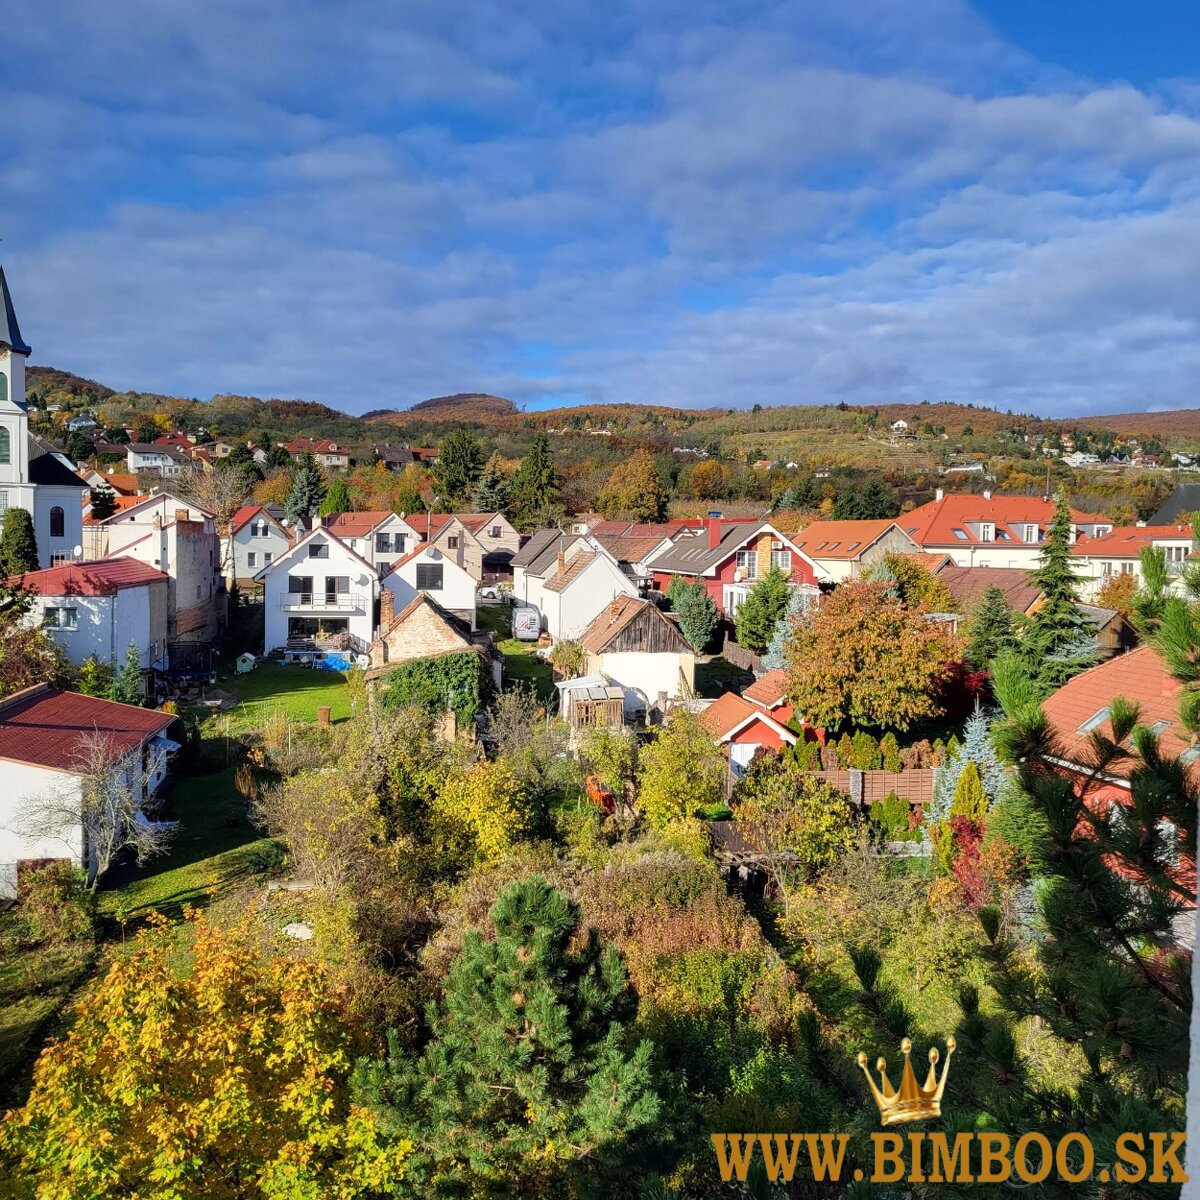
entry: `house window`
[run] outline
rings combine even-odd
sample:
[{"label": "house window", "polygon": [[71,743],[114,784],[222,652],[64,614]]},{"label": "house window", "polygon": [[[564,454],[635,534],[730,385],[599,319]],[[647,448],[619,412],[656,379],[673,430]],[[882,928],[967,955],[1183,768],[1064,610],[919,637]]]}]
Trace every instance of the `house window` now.
[{"label": "house window", "polygon": [[771,565],[772,569],[779,569],[789,573],[791,572],[791,552],[788,550],[771,550]]},{"label": "house window", "polygon": [[9,430],[0,426],[0,463],[7,464],[11,462],[11,438]]},{"label": "house window", "polygon": [[994,524],[988,523],[981,523],[980,528],[980,540],[984,542],[990,542],[996,540],[996,533]]},{"label": "house window", "polygon": [[327,543],[311,543],[308,548],[308,558],[314,558],[327,559],[329,556],[329,547]]},{"label": "house window", "polygon": [[1039,540],[1038,533],[1038,526],[1035,524],[1026,524],[1024,527],[1024,541],[1028,543],[1036,542]]},{"label": "house window", "polygon": [[375,535],[375,547],[376,553],[390,553],[392,548],[391,541],[391,535],[387,532],[377,532]]},{"label": "house window", "polygon": [[459,537],[456,535],[449,535],[447,542],[448,548],[452,550],[457,550],[459,547]]},{"label": "house window", "polygon": [[253,524],[252,531],[252,537],[259,538],[266,538],[268,535],[268,526],[266,521],[260,521]]},{"label": "house window", "polygon": [[78,611],[76,607],[57,606],[44,609],[43,623],[46,628],[66,630],[74,630],[78,628]]},{"label": "house window", "polygon": [[68,553],[54,553],[51,556],[50,566],[54,567],[72,563],[74,561],[72,555]]},{"label": "house window", "polygon": [[501,531],[501,527],[498,525],[493,525],[490,530],[490,536],[494,539],[498,539],[502,536]]},{"label": "house window", "polygon": [[0,489],[0,514],[6,512],[9,506],[9,495],[7,490]]},{"label": "house window", "polygon": [[755,579],[757,572],[757,553],[753,550],[738,550],[735,556],[735,565],[738,570],[742,571],[745,579]]},{"label": "house window", "polygon": [[273,556],[273,552],[265,551],[263,554],[264,565],[268,565],[272,562]]},{"label": "house window", "polygon": [[248,567],[253,568],[257,566],[257,553],[253,551],[247,551],[247,563]]},{"label": "house window", "polygon": [[419,591],[442,590],[443,586],[443,565],[431,563],[427,564],[418,563],[416,569],[416,586]]},{"label": "house window", "polygon": [[1182,546],[1171,546],[1166,548],[1165,555],[1166,561],[1171,562],[1181,562],[1185,560],[1189,553],[1189,548]]},{"label": "house window", "polygon": [[50,535],[53,538],[61,538],[65,536],[65,516],[64,509],[59,506],[55,506],[50,509],[49,519]]}]

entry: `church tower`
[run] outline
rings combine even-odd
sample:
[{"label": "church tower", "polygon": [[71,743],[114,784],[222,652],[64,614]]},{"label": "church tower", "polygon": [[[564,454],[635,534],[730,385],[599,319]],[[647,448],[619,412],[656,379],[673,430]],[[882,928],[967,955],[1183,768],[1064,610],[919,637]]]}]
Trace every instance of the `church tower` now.
[{"label": "church tower", "polygon": [[[20,485],[29,483],[29,455],[28,416],[25,400],[25,360],[32,351],[22,338],[4,271],[0,265],[0,485]],[[12,496],[13,502],[19,502],[18,497]]]}]

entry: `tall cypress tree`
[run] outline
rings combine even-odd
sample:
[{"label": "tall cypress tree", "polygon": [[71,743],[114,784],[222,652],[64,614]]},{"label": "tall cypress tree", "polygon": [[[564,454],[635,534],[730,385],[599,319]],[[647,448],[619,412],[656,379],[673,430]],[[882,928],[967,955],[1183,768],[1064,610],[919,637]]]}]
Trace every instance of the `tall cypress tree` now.
[{"label": "tall cypress tree", "polygon": [[292,480],[292,489],[286,504],[287,515],[294,524],[304,517],[318,513],[325,497],[326,488],[319,469],[312,454],[305,454],[293,473]]},{"label": "tall cypress tree", "polygon": [[38,549],[31,515],[26,509],[19,507],[9,507],[4,515],[3,530],[0,534],[0,579],[37,570],[39,563]]},{"label": "tall cypress tree", "polygon": [[1071,549],[1071,512],[1065,496],[1061,491],[1056,497],[1056,507],[1048,538],[1043,548],[1039,567],[1030,573],[1030,579],[1042,592],[1042,604],[1027,628],[1023,642],[1023,652],[1036,674],[1036,682],[1042,695],[1048,695],[1068,680],[1097,661],[1096,628],[1079,606],[1077,578],[1073,571]]},{"label": "tall cypress tree", "polygon": [[594,929],[578,952],[570,949],[581,924],[578,907],[536,875],[506,886],[489,915],[495,936],[469,930],[460,956],[446,980],[444,1005],[430,1007],[432,1038],[419,1059],[405,1054],[393,1035],[386,1060],[360,1062],[355,1087],[390,1132],[413,1141],[415,1148],[405,1164],[405,1178],[417,1194],[512,1195],[519,1182],[522,1195],[560,1195],[569,1180],[577,1193],[584,1180],[602,1193],[626,1177],[635,1159],[636,1139],[656,1118],[661,1106],[651,1082],[649,1041],[633,1042],[628,1031],[636,1008],[618,952],[601,947]]}]

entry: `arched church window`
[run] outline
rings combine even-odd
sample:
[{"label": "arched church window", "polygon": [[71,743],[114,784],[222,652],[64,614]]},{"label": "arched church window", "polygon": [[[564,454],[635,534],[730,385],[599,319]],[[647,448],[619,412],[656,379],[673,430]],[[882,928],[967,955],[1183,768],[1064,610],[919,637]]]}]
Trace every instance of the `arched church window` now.
[{"label": "arched church window", "polygon": [[57,506],[53,506],[50,511],[50,536],[56,538],[61,538],[65,536],[65,517],[64,508]]},{"label": "arched church window", "polygon": [[11,462],[11,456],[10,433],[7,428],[0,427],[0,464],[7,464]]}]

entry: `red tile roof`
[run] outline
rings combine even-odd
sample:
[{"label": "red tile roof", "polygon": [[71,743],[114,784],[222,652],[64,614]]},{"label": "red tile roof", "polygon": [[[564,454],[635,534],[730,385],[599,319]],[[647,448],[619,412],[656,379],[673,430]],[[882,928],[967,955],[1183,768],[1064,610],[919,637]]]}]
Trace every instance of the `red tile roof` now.
[{"label": "red tile roof", "polygon": [[[1039,497],[997,496],[986,497],[973,494],[949,494],[939,500],[932,501],[898,517],[895,522],[922,546],[991,545],[1029,545],[1024,540],[1024,525],[1033,523],[1043,532],[1052,522],[1055,512],[1055,502]],[[989,522],[1009,536],[996,542],[981,542],[968,527],[968,523]],[[1072,508],[1071,515],[1078,524],[1109,523],[1102,517],[1087,514]]]},{"label": "red tile roof", "polygon": [[753,720],[761,721],[773,728],[786,740],[794,742],[797,736],[769,716],[762,708],[755,705],[735,693],[730,692],[724,694],[699,713],[699,719],[714,739],[724,741],[730,737],[739,729]]},{"label": "red tile roof", "polygon": [[890,519],[872,520],[837,520],[813,522],[792,536],[793,543],[811,558],[819,559],[856,560],[893,526],[898,526],[900,522]]},{"label": "red tile roof", "polygon": [[331,514],[324,517],[323,523],[325,527],[331,529],[339,536],[352,538],[365,536],[393,515],[390,510],[374,510],[376,511],[353,512]]},{"label": "red tile roof", "polygon": [[283,448],[287,450],[289,454],[324,453],[346,454],[346,448],[329,439],[298,438],[285,444]]},{"label": "red tile roof", "polygon": [[[1113,732],[1107,711],[1115,697],[1122,697],[1140,706],[1139,722],[1151,727],[1161,723],[1160,744],[1165,754],[1175,757],[1193,744],[1179,717],[1180,684],[1168,672],[1162,661],[1151,647],[1141,647],[1088,670],[1073,678],[1044,702],[1044,711],[1059,736],[1061,757],[1072,763],[1086,762],[1090,730],[1082,728],[1096,720],[1094,728],[1111,738]],[[1130,763],[1116,765],[1111,774],[1128,778]]]},{"label": "red tile roof", "polygon": [[[116,494],[113,498],[113,516],[141,503],[146,498],[141,496]],[[100,520],[94,517],[90,511],[84,515],[83,523],[89,525],[101,524]],[[85,504],[90,505],[90,501],[85,495]]]},{"label": "red tile roof", "polygon": [[1152,525],[1115,527],[1110,533],[1100,537],[1077,542],[1072,547],[1072,553],[1079,555],[1091,555],[1115,558],[1138,558],[1143,548],[1161,540],[1192,541],[1191,526],[1181,525]]},{"label": "red tile roof", "polygon": [[80,741],[84,735],[98,732],[106,737],[118,752],[133,750],[149,737],[163,732],[175,719],[172,715],[52,688],[40,683],[0,701],[0,759],[25,763],[71,772],[80,751]]},{"label": "red tile roof", "polygon": [[113,595],[121,589],[168,581],[169,575],[129,557],[115,557],[110,559],[61,565],[13,577],[6,583],[19,583],[31,591],[44,596],[87,595],[94,596]]},{"label": "red tile roof", "polygon": [[136,474],[118,472],[104,473],[104,482],[111,489],[126,496],[133,496],[137,494],[139,486]]},{"label": "red tile roof", "polygon": [[771,669],[742,692],[742,697],[762,707],[769,709],[774,707],[787,696],[787,672],[782,669]]}]

